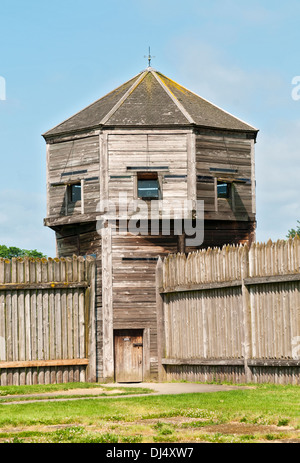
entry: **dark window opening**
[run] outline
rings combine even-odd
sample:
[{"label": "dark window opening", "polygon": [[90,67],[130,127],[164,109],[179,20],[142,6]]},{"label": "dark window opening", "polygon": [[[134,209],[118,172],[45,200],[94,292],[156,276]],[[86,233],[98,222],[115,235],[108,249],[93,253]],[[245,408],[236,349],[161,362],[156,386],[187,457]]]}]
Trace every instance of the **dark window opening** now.
[{"label": "dark window opening", "polygon": [[69,199],[71,203],[76,203],[76,202],[81,200],[81,184],[74,184],[69,186]]},{"label": "dark window opening", "polygon": [[159,186],[159,182],[157,173],[139,173],[138,175],[137,182],[138,194],[138,198],[142,199],[146,199],[150,200],[155,199],[159,199],[160,195]]},{"label": "dark window opening", "polygon": [[217,194],[218,198],[223,198],[227,199],[230,198],[231,192],[231,184],[226,182],[218,181],[217,186]]}]

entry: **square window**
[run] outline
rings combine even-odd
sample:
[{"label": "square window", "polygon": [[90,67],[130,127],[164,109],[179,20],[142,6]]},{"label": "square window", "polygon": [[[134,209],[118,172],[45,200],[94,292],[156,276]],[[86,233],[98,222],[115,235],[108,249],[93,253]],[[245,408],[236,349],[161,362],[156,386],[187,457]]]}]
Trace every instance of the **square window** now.
[{"label": "square window", "polygon": [[223,198],[227,199],[230,198],[231,188],[231,184],[226,182],[218,181],[217,184],[217,194],[218,198]]},{"label": "square window", "polygon": [[158,177],[157,173],[139,173],[138,176],[137,180],[138,198],[142,199],[146,199],[150,200],[155,199],[159,199],[160,194],[159,193],[159,184]]},{"label": "square window", "polygon": [[81,200],[81,184],[74,184],[69,186],[69,199],[71,203],[76,203],[76,202]]}]

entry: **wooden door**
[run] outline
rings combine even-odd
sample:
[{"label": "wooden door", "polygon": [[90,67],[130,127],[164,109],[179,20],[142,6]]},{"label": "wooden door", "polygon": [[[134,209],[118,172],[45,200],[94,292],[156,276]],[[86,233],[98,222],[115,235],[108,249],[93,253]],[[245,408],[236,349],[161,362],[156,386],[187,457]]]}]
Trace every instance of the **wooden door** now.
[{"label": "wooden door", "polygon": [[120,330],[115,332],[114,342],[115,352],[115,378],[116,382],[143,382],[143,335],[142,330]]}]

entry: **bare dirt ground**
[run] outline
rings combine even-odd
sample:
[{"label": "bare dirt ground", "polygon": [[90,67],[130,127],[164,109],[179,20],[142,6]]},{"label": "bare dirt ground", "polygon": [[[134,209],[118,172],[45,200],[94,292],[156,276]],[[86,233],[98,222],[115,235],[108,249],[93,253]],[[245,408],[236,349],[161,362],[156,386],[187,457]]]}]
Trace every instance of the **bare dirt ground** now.
[{"label": "bare dirt ground", "polygon": [[[122,430],[122,435],[132,434],[132,429],[138,430],[139,434],[144,436],[151,443],[151,436],[158,434],[154,429],[158,424],[169,425],[173,426],[173,436],[181,434],[181,437],[177,442],[209,442],[198,437],[202,434],[209,435],[237,436],[255,436],[255,442],[272,443],[300,443],[300,430],[297,431],[291,427],[286,426],[282,427],[267,425],[262,425],[234,422],[219,424],[205,425],[201,426],[202,419],[198,419],[183,417],[173,417],[171,418],[137,420],[133,422],[126,422],[120,421],[116,422],[104,423],[97,425],[84,426],[87,431],[97,433],[116,432],[118,435],[118,430]],[[68,424],[64,425],[56,425],[32,426],[24,428],[20,427],[8,428],[0,429],[0,432],[11,433],[17,435],[23,431],[32,431],[37,430],[44,433],[51,432],[61,429],[72,428],[75,424]],[[286,434],[291,433],[291,437],[284,438],[280,437],[282,433]],[[174,442],[171,438],[169,441],[166,437],[162,442]],[[198,421],[200,427],[193,427],[193,424]],[[183,439],[186,432],[189,440]],[[6,440],[0,437],[0,444]],[[267,436],[273,436],[270,440]]]}]

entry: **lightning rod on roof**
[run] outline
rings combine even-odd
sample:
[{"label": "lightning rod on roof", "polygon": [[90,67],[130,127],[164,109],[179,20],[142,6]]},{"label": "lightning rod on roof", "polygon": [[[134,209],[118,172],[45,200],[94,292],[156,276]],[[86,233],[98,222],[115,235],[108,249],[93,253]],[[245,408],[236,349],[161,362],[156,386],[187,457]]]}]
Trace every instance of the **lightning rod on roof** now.
[{"label": "lightning rod on roof", "polygon": [[148,67],[151,67],[151,62],[152,58],[154,58],[156,57],[151,55],[150,47],[149,45],[149,49],[148,56],[145,55],[144,57],[148,59]]}]

